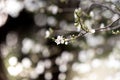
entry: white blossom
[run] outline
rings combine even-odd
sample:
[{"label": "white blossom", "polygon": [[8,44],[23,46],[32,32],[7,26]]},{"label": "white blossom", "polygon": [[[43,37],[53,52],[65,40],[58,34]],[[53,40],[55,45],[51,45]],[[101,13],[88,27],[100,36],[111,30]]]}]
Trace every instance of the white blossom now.
[{"label": "white blossom", "polygon": [[50,35],[50,31],[47,30],[45,33],[45,38],[48,38]]},{"label": "white blossom", "polygon": [[65,45],[68,45],[68,41],[65,41]]},{"label": "white blossom", "polygon": [[90,14],[91,17],[93,18],[95,16],[93,11],[91,11]]},{"label": "white blossom", "polygon": [[57,44],[57,45],[62,44],[64,44],[65,40],[64,40],[63,36],[57,36],[57,40],[56,38],[55,41]]},{"label": "white blossom", "polygon": [[95,33],[95,29],[90,29],[89,32],[91,33]]}]

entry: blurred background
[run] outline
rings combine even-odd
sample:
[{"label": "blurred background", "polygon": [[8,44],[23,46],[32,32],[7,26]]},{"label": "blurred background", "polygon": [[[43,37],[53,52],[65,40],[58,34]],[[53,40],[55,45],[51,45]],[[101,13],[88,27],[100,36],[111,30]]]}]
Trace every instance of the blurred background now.
[{"label": "blurred background", "polygon": [[[107,9],[102,7],[96,6],[87,13],[87,11],[92,3],[96,2],[105,5],[118,12],[120,12],[120,0],[0,0],[0,52],[0,80],[57,80],[120,80],[120,34],[113,35],[111,31],[101,32],[97,32],[94,34],[88,34],[73,41],[67,45],[62,44],[58,45],[52,40],[52,36],[56,38],[57,35],[63,35],[72,32],[77,32],[78,29],[74,26],[74,10],[79,7],[91,17],[83,18],[85,25],[94,28],[102,28],[114,21],[118,19],[120,15],[116,13],[114,13]],[[119,22],[114,25],[120,24],[120,20]],[[116,5],[117,7],[119,9],[116,9]]]}]

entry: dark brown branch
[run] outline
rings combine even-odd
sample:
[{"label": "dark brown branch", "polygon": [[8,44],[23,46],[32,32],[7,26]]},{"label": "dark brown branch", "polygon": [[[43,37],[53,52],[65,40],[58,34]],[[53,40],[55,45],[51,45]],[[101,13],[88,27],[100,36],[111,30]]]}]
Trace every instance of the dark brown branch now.
[{"label": "dark brown branch", "polygon": [[120,20],[120,18],[118,18],[118,19],[110,24],[103,28],[94,29],[97,31],[105,31],[112,30],[116,29],[120,27],[120,25],[119,25],[112,27],[112,25]]},{"label": "dark brown branch", "polygon": [[101,7],[103,7],[113,12],[114,13],[119,15],[120,17],[120,12],[114,10],[107,6],[103,4],[97,3],[93,3],[90,7],[87,12],[90,12],[92,9],[100,6]]}]

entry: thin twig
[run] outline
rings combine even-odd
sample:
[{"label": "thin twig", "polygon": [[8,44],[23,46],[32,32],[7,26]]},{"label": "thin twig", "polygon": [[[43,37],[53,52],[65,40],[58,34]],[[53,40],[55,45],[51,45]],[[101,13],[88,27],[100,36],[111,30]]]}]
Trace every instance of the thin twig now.
[{"label": "thin twig", "polygon": [[94,29],[97,31],[106,31],[116,29],[120,27],[120,25],[119,25],[112,27],[113,24],[120,20],[120,18],[119,18],[113,22],[105,27],[103,28]]},{"label": "thin twig", "polygon": [[93,3],[88,10],[89,13],[91,9],[96,8],[96,6],[104,7],[105,8],[113,12],[114,13],[119,15],[120,17],[120,12],[118,12],[105,5],[98,3]]}]

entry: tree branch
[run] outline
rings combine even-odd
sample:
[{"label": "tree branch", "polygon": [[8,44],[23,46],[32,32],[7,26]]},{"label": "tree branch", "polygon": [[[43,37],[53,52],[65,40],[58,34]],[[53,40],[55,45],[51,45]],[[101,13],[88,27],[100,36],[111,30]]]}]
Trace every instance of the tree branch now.
[{"label": "tree branch", "polygon": [[119,15],[120,17],[120,12],[114,10],[107,6],[103,4],[97,3],[94,2],[90,7],[87,12],[91,12],[89,11],[91,10],[97,6],[100,7],[98,6],[103,7],[113,12],[114,13]]},{"label": "tree branch", "polygon": [[120,18],[119,18],[113,22],[105,27],[103,28],[94,29],[97,31],[105,31],[112,30],[116,29],[120,27],[120,25],[119,25],[112,27],[112,25],[120,20]]},{"label": "tree branch", "polygon": [[[119,25],[112,27],[112,25],[120,20],[120,18],[119,18],[113,22],[105,27],[103,28],[99,28],[94,30],[97,31],[106,31],[113,30],[119,28],[120,28],[120,25]],[[79,32],[80,33],[76,36],[72,38],[66,39],[66,41],[69,41],[77,39],[77,38],[82,37],[88,33],[89,32],[83,32],[85,33]]]}]

